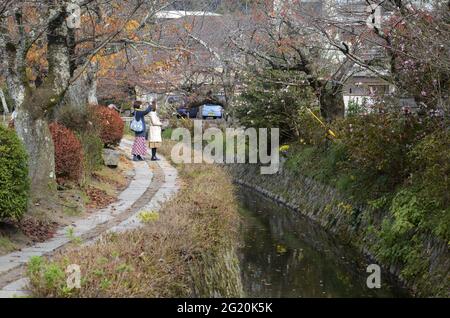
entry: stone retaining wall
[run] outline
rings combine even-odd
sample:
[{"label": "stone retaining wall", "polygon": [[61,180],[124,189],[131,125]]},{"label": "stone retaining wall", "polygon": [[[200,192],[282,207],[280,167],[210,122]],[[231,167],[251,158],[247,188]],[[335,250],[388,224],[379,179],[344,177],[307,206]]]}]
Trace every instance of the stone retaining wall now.
[{"label": "stone retaining wall", "polygon": [[333,188],[301,175],[295,175],[291,172],[284,169],[273,175],[260,175],[260,166],[253,164],[234,164],[223,167],[231,174],[236,183],[249,187],[315,221],[328,231],[337,236],[342,240],[358,248],[377,262],[391,273],[395,275],[416,294],[422,296],[432,296],[436,295],[450,297],[449,271],[450,267],[449,249],[447,244],[429,235],[424,234],[423,239],[424,252],[429,261],[429,271],[426,275],[405,281],[400,274],[403,267],[399,264],[384,264],[372,254],[372,248],[380,239],[369,230],[371,226],[379,226],[384,218],[388,216],[386,212],[375,216],[362,207],[354,206]]}]

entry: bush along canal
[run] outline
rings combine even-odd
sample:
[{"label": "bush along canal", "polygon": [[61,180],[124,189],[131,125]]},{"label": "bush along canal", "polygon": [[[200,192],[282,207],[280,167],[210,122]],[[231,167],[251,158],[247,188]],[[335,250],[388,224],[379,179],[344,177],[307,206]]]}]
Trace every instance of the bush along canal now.
[{"label": "bush along canal", "polygon": [[408,292],[399,286],[390,274],[381,272],[381,289],[371,289],[367,287],[366,281],[370,273],[366,273],[367,266],[372,263],[355,249],[341,243],[312,221],[294,211],[280,205],[258,193],[246,187],[238,187],[237,196],[240,202],[240,211],[242,216],[241,235],[243,241],[239,253],[242,281],[246,297],[409,297]]}]

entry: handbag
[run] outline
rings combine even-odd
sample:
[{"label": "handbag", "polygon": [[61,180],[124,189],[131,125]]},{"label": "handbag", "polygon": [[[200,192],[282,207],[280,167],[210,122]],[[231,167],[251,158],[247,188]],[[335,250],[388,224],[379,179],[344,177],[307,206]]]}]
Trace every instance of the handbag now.
[{"label": "handbag", "polygon": [[144,128],[143,120],[136,120],[136,119],[135,115],[134,117],[130,124],[130,130],[131,130],[136,133],[140,133],[143,132]]}]

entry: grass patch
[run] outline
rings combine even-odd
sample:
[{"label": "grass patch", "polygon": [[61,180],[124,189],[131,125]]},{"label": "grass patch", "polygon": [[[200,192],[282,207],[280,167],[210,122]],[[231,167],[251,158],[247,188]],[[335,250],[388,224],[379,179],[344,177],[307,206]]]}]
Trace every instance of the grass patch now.
[{"label": "grass patch", "polygon": [[126,176],[124,172],[132,168],[127,164],[130,163],[126,160],[121,160],[119,167],[114,169],[104,166],[94,172],[89,184],[91,186],[101,190],[105,192],[111,196],[115,196],[118,189],[122,189],[126,187],[129,181]]},{"label": "grass patch", "polygon": [[108,167],[102,167],[101,169],[96,171],[95,174],[96,176],[101,178],[101,179],[110,181],[121,186],[125,186],[127,183],[127,179],[122,174],[118,173],[117,174],[117,169],[113,169]]},{"label": "grass patch", "polygon": [[8,253],[13,251],[16,249],[16,245],[7,237],[0,236],[0,255],[4,253]]},{"label": "grass patch", "polygon": [[162,131],[162,137],[163,139],[167,139],[170,140],[172,135],[173,129],[174,128],[167,128]]},{"label": "grass patch", "polygon": [[126,157],[122,155],[120,158],[119,166],[116,168],[112,168],[104,166],[94,172],[85,186],[85,190],[87,199],[86,203],[88,208],[104,208],[116,200],[120,192],[126,188],[129,183],[131,177],[129,173],[132,169],[132,165]]},{"label": "grass patch", "polygon": [[124,136],[129,136],[134,137],[135,133],[130,129],[130,124],[129,122],[125,122],[124,129]]},{"label": "grass patch", "polygon": [[[45,297],[169,297],[213,296],[213,292],[225,296],[240,296],[242,292],[238,272],[233,274],[223,254],[233,250],[237,245],[239,219],[231,181],[220,168],[209,165],[185,165],[179,167],[184,185],[176,196],[162,207],[157,218],[152,214],[143,214],[144,219],[151,218],[141,229],[118,234],[114,233],[108,234],[92,246],[75,246],[56,256],[51,261],[43,260],[30,262],[27,270],[34,296]],[[61,271],[71,264],[79,264],[82,272],[81,289],[67,290],[65,283],[66,275],[60,275]]]},{"label": "grass patch", "polygon": [[116,196],[117,192],[117,190],[115,186],[109,183],[102,182],[95,180],[94,180],[90,183],[90,187],[100,190],[106,194],[107,195],[112,197]]}]

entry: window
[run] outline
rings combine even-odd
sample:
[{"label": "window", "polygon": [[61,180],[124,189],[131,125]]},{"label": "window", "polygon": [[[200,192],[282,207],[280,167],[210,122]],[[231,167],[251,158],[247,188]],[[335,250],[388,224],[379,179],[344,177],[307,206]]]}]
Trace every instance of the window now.
[{"label": "window", "polygon": [[387,85],[370,85],[368,86],[369,90],[369,93],[375,95],[384,95],[388,93],[389,91],[389,86]]}]

